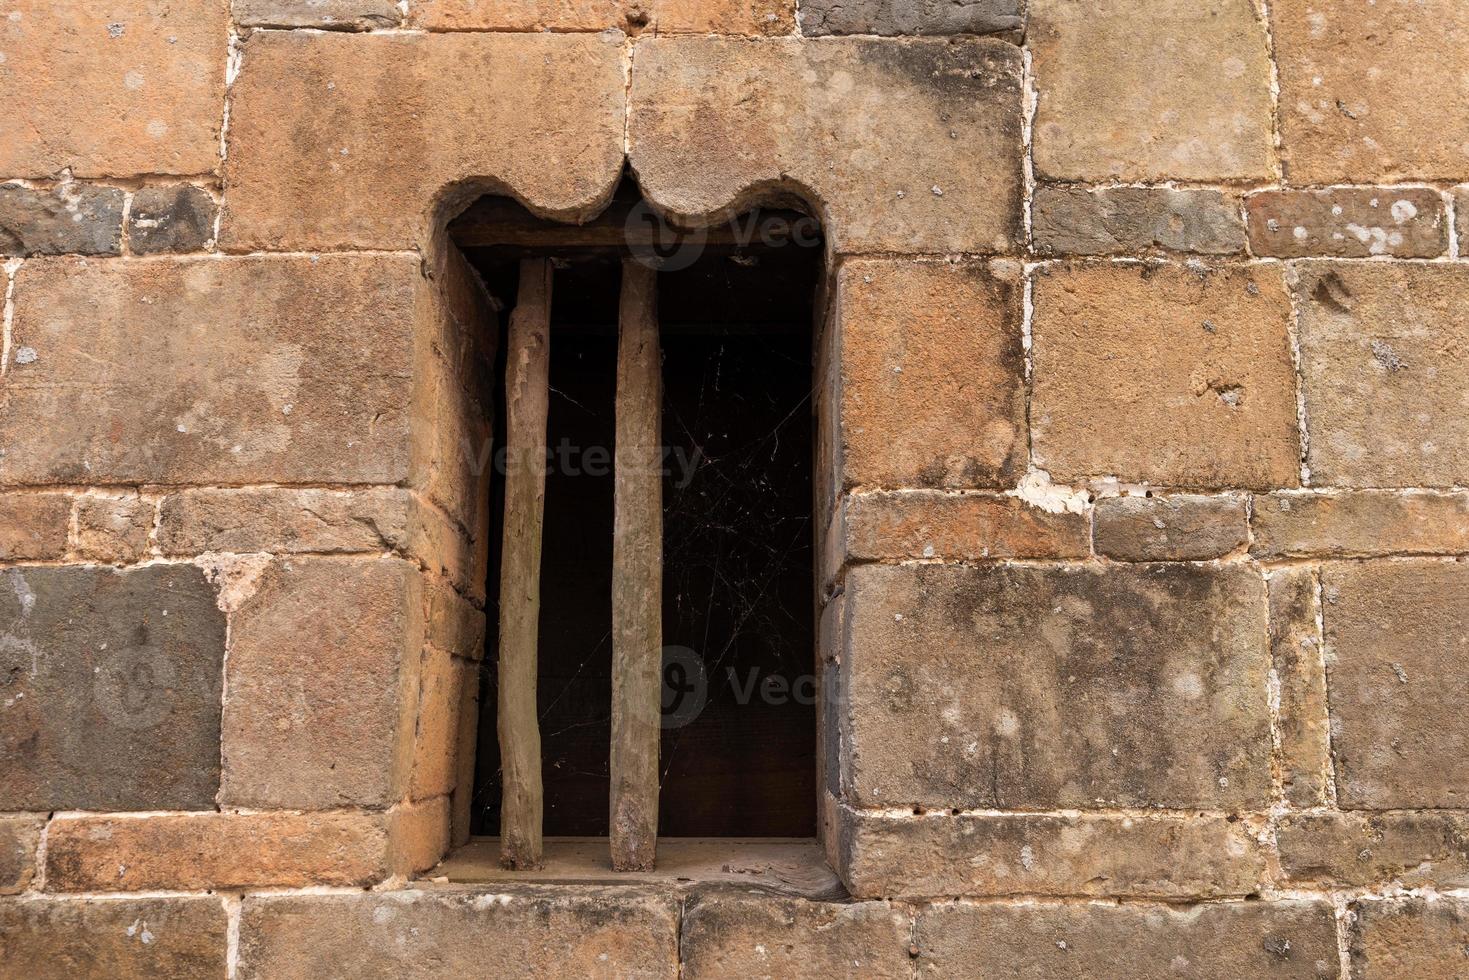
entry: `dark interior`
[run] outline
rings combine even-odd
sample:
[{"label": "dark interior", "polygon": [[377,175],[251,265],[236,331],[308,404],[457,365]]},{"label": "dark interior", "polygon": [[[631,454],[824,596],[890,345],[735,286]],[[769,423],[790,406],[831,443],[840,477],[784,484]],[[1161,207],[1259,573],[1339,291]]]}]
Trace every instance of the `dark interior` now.
[{"label": "dark interior", "polygon": [[[660,271],[659,294],[664,393],[663,431],[668,453],[664,484],[664,719],[659,834],[680,837],[812,837],[816,832],[811,360],[813,309],[823,253],[819,242],[756,236],[749,245],[717,243]],[[524,254],[555,254],[546,502],[541,595],[538,698],[542,740],[546,837],[608,835],[614,407],[621,249],[617,244],[566,246],[567,226],[546,226],[561,238],[537,253],[534,219],[514,215],[513,245],[497,245],[483,223],[459,243],[502,306],[500,350],[514,304],[519,260]],[[503,479],[498,467],[492,479],[489,604],[474,801],[474,833],[493,836],[499,830],[500,778],[496,723],[496,631]],[[496,446],[503,445],[503,358],[496,368]],[[518,210],[497,201],[494,214]]]}]

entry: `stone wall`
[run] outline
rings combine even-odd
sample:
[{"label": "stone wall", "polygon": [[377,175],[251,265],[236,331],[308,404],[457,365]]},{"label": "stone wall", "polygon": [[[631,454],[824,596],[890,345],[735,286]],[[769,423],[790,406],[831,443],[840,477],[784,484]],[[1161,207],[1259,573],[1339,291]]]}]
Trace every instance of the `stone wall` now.
[{"label": "stone wall", "polygon": [[[4,257],[0,482],[0,974],[44,977],[587,976],[1463,976],[1469,939],[1469,622],[1469,177],[1469,6],[1453,0],[776,0],[120,0],[103,5],[0,0],[0,257]],[[728,887],[442,886],[416,877],[466,837],[485,604],[486,491],[488,297],[443,230],[478,195],[509,194],[546,219],[583,221],[604,207],[628,165],[656,209],[694,225],[795,196],[824,220],[829,251],[818,355],[823,844],[852,901],[811,901]]]}]

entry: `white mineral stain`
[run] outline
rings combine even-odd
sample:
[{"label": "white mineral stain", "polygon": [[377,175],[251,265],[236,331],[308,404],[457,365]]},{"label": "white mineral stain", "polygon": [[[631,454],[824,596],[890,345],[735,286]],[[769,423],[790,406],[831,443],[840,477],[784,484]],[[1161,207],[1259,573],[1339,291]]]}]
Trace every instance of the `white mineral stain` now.
[{"label": "white mineral stain", "polygon": [[1090,495],[1084,490],[1052,484],[1048,471],[1037,469],[1026,474],[1014,491],[1006,491],[1008,495],[1017,497],[1030,505],[1050,513],[1057,514],[1068,512],[1082,514],[1090,503]]}]

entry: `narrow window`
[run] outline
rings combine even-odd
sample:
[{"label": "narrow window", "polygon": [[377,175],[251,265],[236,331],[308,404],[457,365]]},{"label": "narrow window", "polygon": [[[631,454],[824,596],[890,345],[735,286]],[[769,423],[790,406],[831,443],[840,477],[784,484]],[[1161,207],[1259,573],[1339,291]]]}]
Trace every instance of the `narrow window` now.
[{"label": "narrow window", "polygon": [[[816,222],[793,212],[762,211],[657,251],[638,244],[659,225],[629,186],[601,219],[585,227],[543,224],[503,199],[485,199],[450,229],[501,305],[488,593],[491,597],[476,774],[474,832],[501,838],[508,861],[519,861],[529,830],[502,824],[502,813],[514,813],[546,837],[609,837],[614,866],[647,867],[653,837],[813,837],[816,820],[813,498],[812,319],[822,253]],[[502,635],[526,643],[525,596],[507,591],[524,582],[525,551],[515,520],[535,493],[513,448],[541,436],[531,420],[544,410],[544,507],[538,527],[539,571],[532,647],[542,813],[530,814],[504,797],[524,784],[524,757],[502,757],[500,731],[506,715],[530,708],[503,695],[528,689],[527,676],[500,677]],[[618,689],[625,681],[647,698],[659,729],[652,739],[614,733],[615,702],[638,721],[637,699]],[[544,354],[546,404],[524,403],[525,366]],[[543,302],[546,293],[546,351],[525,356]],[[646,651],[653,637],[656,662],[639,665],[616,650]],[[509,609],[509,633],[496,627]]]}]

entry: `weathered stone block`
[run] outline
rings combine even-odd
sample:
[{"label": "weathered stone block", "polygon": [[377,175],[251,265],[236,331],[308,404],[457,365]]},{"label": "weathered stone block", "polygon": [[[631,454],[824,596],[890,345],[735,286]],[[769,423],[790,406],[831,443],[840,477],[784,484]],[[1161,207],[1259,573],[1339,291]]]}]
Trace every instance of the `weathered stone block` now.
[{"label": "weathered stone block", "polygon": [[462,701],[460,684],[465,678],[461,665],[449,652],[427,644],[422,653],[417,709],[418,713],[410,791],[412,799],[417,800],[449,794],[454,788],[456,779],[455,756],[458,747],[459,715]]},{"label": "weathered stone block", "polygon": [[[35,260],[16,273],[12,363],[6,380],[7,410],[0,422],[0,480],[7,484],[186,482],[397,482],[408,473],[413,298],[418,262],[410,256],[320,256],[302,257],[128,261]],[[105,412],[77,411],[79,399],[108,406]]]},{"label": "weathered stone block", "polygon": [[89,816],[53,819],[47,831],[46,889],[85,892],[227,889],[258,887],[366,886],[387,876],[387,835],[382,815],[347,812],[317,814],[224,812],[183,815],[161,814],[138,817]]},{"label": "weathered stone block", "polygon": [[488,0],[418,0],[410,10],[415,23],[433,29],[519,31],[599,31],[617,28],[629,32],[767,35],[790,34],[795,27],[795,0]]},{"label": "weathered stone block", "polygon": [[1271,571],[1267,580],[1269,607],[1269,639],[1278,700],[1277,736],[1279,769],[1284,797],[1288,802],[1301,808],[1326,804],[1330,765],[1330,747],[1326,671],[1318,622],[1320,607],[1317,596],[1317,575],[1311,568],[1295,567]]},{"label": "weathered stone block", "polygon": [[207,173],[219,163],[228,24],[228,0],[206,0],[185,4],[162,4],[149,0],[119,0],[106,4],[57,4],[50,0],[4,0],[0,7],[0,106],[0,174],[15,177],[45,177],[70,169],[77,177]]},{"label": "weathered stone block", "polygon": [[1394,899],[1363,898],[1350,907],[1356,918],[1350,937],[1350,952],[1353,980],[1397,980],[1410,977],[1420,980],[1459,980],[1464,974],[1465,950],[1469,945],[1469,901],[1459,897],[1437,896]]},{"label": "weathered stone block", "polygon": [[88,493],[76,498],[76,520],[74,546],[77,556],[85,560],[106,563],[123,564],[139,561],[147,554],[155,517],[155,504],[135,494],[123,496]]},{"label": "weathered stone block", "polygon": [[838,904],[777,897],[764,892],[721,890],[696,895],[684,909],[680,940],[681,975],[691,980],[722,978],[781,977],[790,980],[828,980],[839,977],[908,980],[914,975],[909,952],[913,924],[909,912],[884,901]]},{"label": "weathered stone block", "polygon": [[[65,183],[48,190],[30,188],[16,183],[0,184],[0,255],[14,256],[55,255],[71,253],[89,255],[116,255],[120,251],[125,194],[120,189],[87,184]],[[0,79],[5,70],[0,62]]]},{"label": "weathered stone block", "polygon": [[162,978],[221,978],[227,975],[227,917],[222,899],[216,897],[187,898],[91,899],[13,899],[0,902],[0,975],[45,980],[75,980],[80,977],[105,977],[109,980],[158,980]]},{"label": "weathered stone block", "polygon": [[260,575],[232,618],[223,737],[224,777],[221,801],[238,806],[325,809],[356,805],[385,806],[401,797],[412,740],[421,622],[412,566],[398,559],[303,558],[272,563]]},{"label": "weathered stone block", "polygon": [[430,962],[434,976],[483,975],[488,966],[497,977],[527,979],[548,976],[599,978],[673,978],[678,976],[678,913],[675,897],[634,887],[601,888],[508,886],[489,891],[458,890],[266,897],[247,897],[242,914],[238,974],[241,980],[303,980],[330,975],[381,979],[420,976]]},{"label": "weathered stone block", "polygon": [[1320,812],[1285,816],[1278,825],[1277,840],[1282,868],[1292,881],[1313,887],[1334,888],[1379,886],[1396,881],[1404,887],[1462,888],[1469,884],[1469,815],[1449,812],[1402,812],[1378,814]]},{"label": "weathered stone block", "polygon": [[145,187],[134,194],[129,212],[128,241],[130,252],[137,254],[187,253],[201,251],[213,240],[217,206],[209,192],[195,185],[180,184],[176,185]]},{"label": "weathered stone block", "polygon": [[1458,187],[1454,193],[1454,209],[1456,217],[1458,246],[1460,256],[1469,255],[1469,187]]},{"label": "weathered stone block", "polygon": [[1032,48],[1039,99],[1034,130],[1034,155],[1037,171],[1045,177],[1084,180],[1208,180],[1266,178],[1273,170],[1271,80],[1266,33],[1251,0],[1112,0],[1104,5],[1085,0],[1031,0],[1028,40]]},{"label": "weathered stone block", "polygon": [[[519,34],[380,34],[360,37],[340,33],[260,32],[245,42],[241,74],[231,89],[231,118],[222,243],[229,250],[350,247],[405,248],[424,240],[435,217],[447,218],[483,192],[509,192],[543,216],[567,220],[589,217],[605,204],[620,177],[623,160],[625,85],[620,37],[613,35]],[[469,119],[494,120],[494,124],[466,126]]]},{"label": "weathered stone block", "polygon": [[912,35],[983,34],[1001,33],[1018,35],[1025,25],[1021,0],[871,0],[804,0],[801,6],[802,32],[808,36],[839,34]]},{"label": "weathered stone block", "polygon": [[1258,839],[1246,824],[1215,815],[1163,814],[1144,816],[1011,814],[1007,815],[927,814],[920,817],[839,809],[838,871],[855,897],[1032,896],[1203,898],[1246,895],[1258,891],[1266,862]]},{"label": "weathered stone block", "polygon": [[837,276],[837,325],[840,335],[842,473],[845,486],[970,488],[1013,486],[1024,470],[1026,456],[1024,370],[1021,334],[1021,288],[979,264],[915,263],[873,259],[844,261]]},{"label": "weathered stone block", "polygon": [[1465,51],[1469,51],[1469,8],[1456,0],[1379,0],[1375,3],[1321,3],[1314,0],[1286,0],[1271,5],[1276,55],[1279,64],[1281,124],[1287,176],[1298,184],[1375,183],[1402,180],[1463,180],[1466,160],[1462,135],[1469,127],[1469,83],[1466,79]]},{"label": "weathered stone block", "polygon": [[1452,555],[1469,553],[1469,493],[1364,490],[1335,493],[1291,492],[1256,497],[1253,509],[1251,554],[1257,558],[1360,557],[1391,555]]},{"label": "weathered stone block", "polygon": [[40,493],[0,493],[0,559],[9,561],[52,560],[63,557],[67,549],[73,499],[65,494],[44,492]]},{"label": "weathered stone block", "polygon": [[204,575],[192,566],[156,565],[127,571],[84,567],[14,567],[6,570],[0,594],[0,788],[0,810],[90,810],[191,809],[212,807],[219,780],[220,686],[225,643],[225,618]]},{"label": "weathered stone block", "polygon": [[16,894],[23,891],[30,885],[36,870],[35,863],[42,829],[46,821],[46,814],[28,815],[0,816],[0,896]]},{"label": "weathered stone block", "polygon": [[1046,512],[1015,497],[992,494],[952,494],[935,491],[881,492],[852,494],[846,500],[846,560],[865,561],[935,558],[971,561],[989,559],[1086,557],[1089,553],[1089,526],[1086,514]]},{"label": "weathered stone block", "polygon": [[1469,683],[1469,564],[1420,560],[1328,565],[1323,573],[1324,610],[1338,801],[1343,809],[1460,807],[1469,795],[1469,774],[1461,762],[1469,752],[1469,717],[1463,710]]},{"label": "weathered stone block", "polygon": [[698,224],[740,213],[753,203],[796,195],[825,219],[828,242],[837,252],[1000,253],[1016,251],[1022,237],[1021,49],[995,39],[889,41],[873,39],[770,39],[757,42],[709,38],[656,38],[638,41],[630,96],[629,157],[647,199],[674,217]]},{"label": "weathered stone block", "polygon": [[450,800],[446,795],[427,800],[400,804],[392,809],[389,819],[390,860],[396,874],[411,875],[436,867],[445,856],[450,846],[451,823]]},{"label": "weathered stone block", "polygon": [[[850,733],[850,799],[858,805],[1041,810],[1106,805],[1231,808],[1263,805],[1269,797],[1271,736],[1266,698],[1265,594],[1259,574],[1243,567],[1172,565],[1101,568],[924,566],[859,566],[847,575],[848,639],[843,662],[850,676],[843,730]],[[1168,718],[1168,739],[1158,739],[1157,719]]]},{"label": "weathered stone block", "polygon": [[450,803],[451,810],[450,819],[451,845],[458,848],[469,842],[472,828],[476,765],[480,719],[481,669],[479,663],[461,663],[459,722],[455,758],[455,784]]},{"label": "weathered stone block", "polygon": [[1358,258],[1382,256],[1430,258],[1446,254],[1448,229],[1443,199],[1438,191],[1424,188],[1339,188],[1319,191],[1299,190],[1266,191],[1246,197],[1251,247],[1255,254],[1291,258],[1311,256]]},{"label": "weathered stone block", "polygon": [[1207,270],[1175,265],[1136,265],[1088,262],[1054,266],[1035,280],[1033,332],[1034,388],[1031,417],[1035,462],[1065,484],[1103,475],[1182,488],[1271,488],[1296,486],[1300,480],[1295,371],[1287,331],[1291,310],[1281,269],[1272,265]]},{"label": "weathered stone block", "polygon": [[284,488],[184,490],[165,497],[161,504],[158,540],[163,553],[171,555],[196,555],[208,552],[247,553],[325,553],[378,552],[405,548],[408,535],[409,491],[394,488],[366,488],[347,491]]},{"label": "weathered stone block", "polygon": [[921,970],[932,976],[959,977],[1021,976],[1063,980],[1090,980],[1101,977],[1159,978],[1181,976],[1206,980],[1233,980],[1240,977],[1337,978],[1339,966],[1333,908],[1325,901],[1222,902],[1194,907],[1086,904],[1005,906],[937,905],[918,915],[914,936]]},{"label": "weathered stone block", "polygon": [[392,27],[403,19],[396,0],[233,0],[233,16],[242,26],[363,30]]},{"label": "weathered stone block", "polygon": [[1244,547],[1248,536],[1247,506],[1244,497],[1178,494],[1152,497],[1129,496],[1100,499],[1095,508],[1095,546],[1098,553],[1122,561],[1196,561],[1220,558]]},{"label": "weathered stone block", "polygon": [[1041,184],[1035,191],[1032,208],[1034,250],[1043,255],[1080,255],[1135,254],[1161,250],[1221,255],[1243,253],[1245,246],[1245,234],[1239,199],[1216,190],[1126,187],[1090,188]]},{"label": "weathered stone block", "polygon": [[427,637],[430,643],[461,658],[478,661],[482,656],[486,629],[486,614],[461,595],[449,584],[441,580],[428,580],[425,584],[428,607]]},{"label": "weathered stone block", "polygon": [[1308,461],[1314,485],[1357,487],[1450,487],[1469,483],[1469,418],[1463,393],[1469,389],[1469,359],[1463,355],[1469,336],[1469,269],[1455,264],[1303,263],[1299,272],[1300,341],[1309,433]]}]

